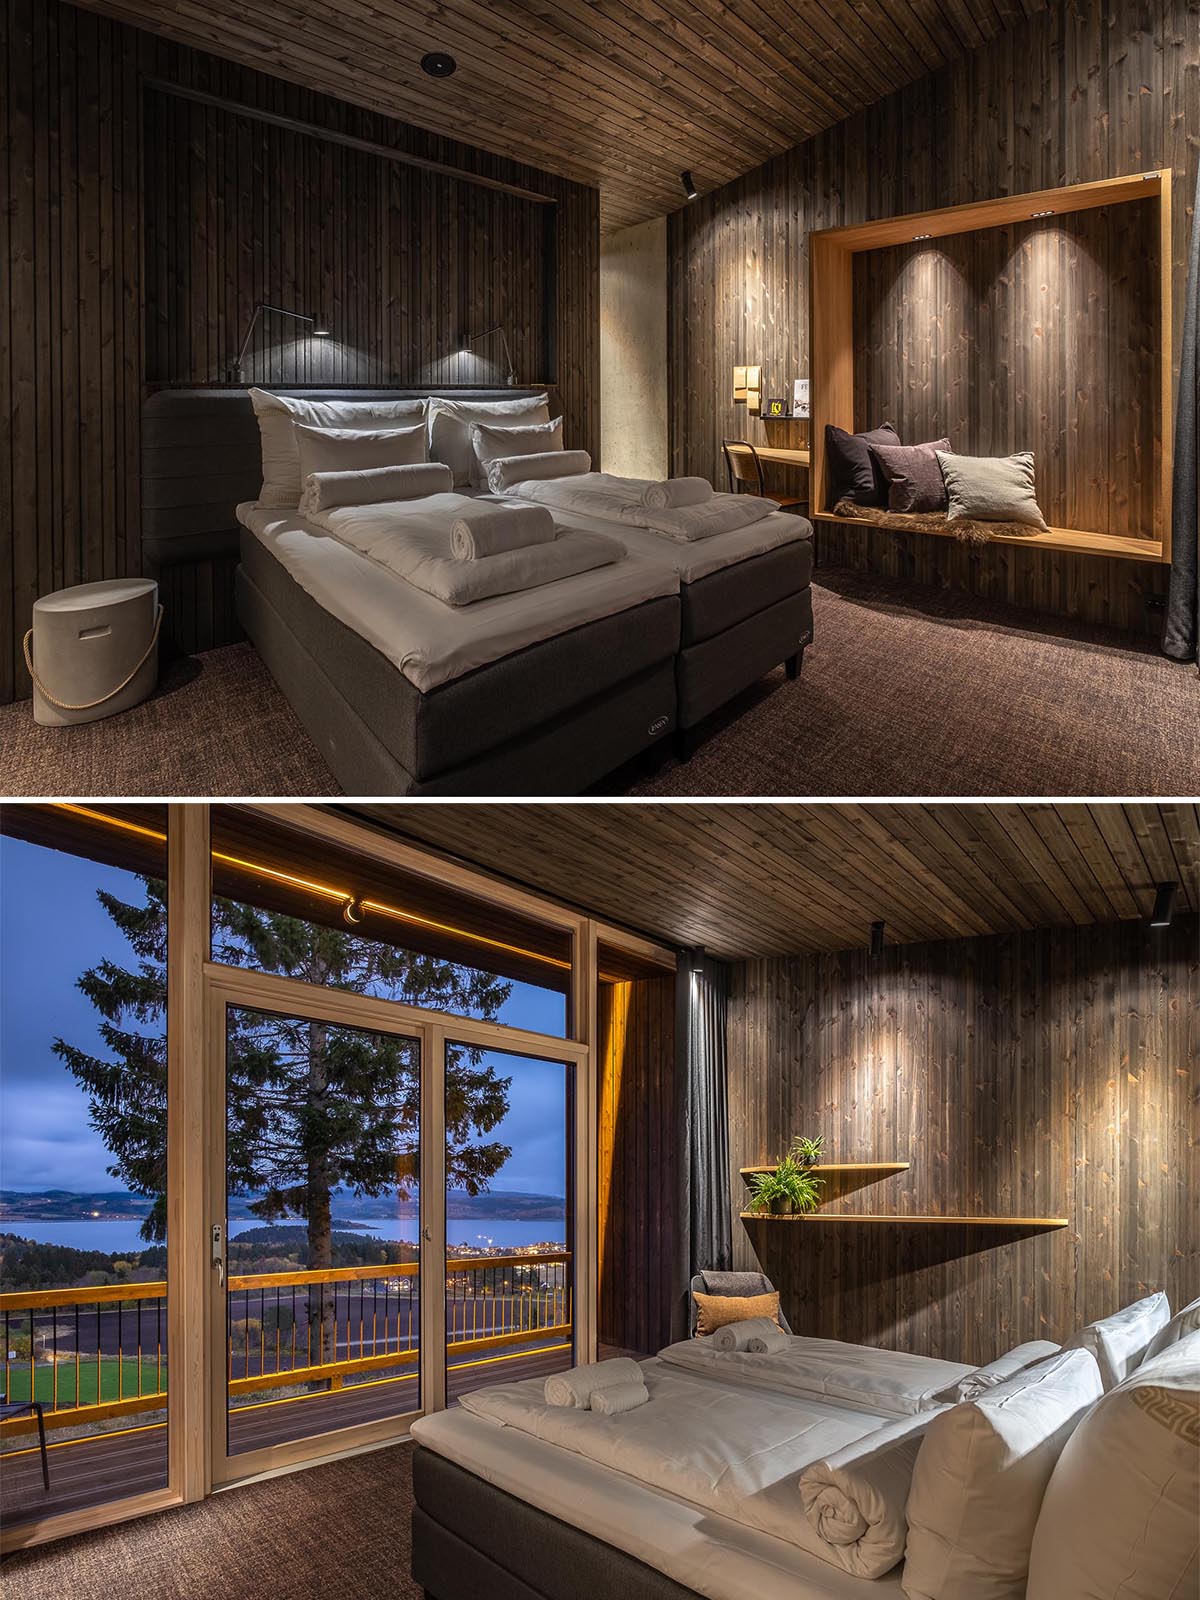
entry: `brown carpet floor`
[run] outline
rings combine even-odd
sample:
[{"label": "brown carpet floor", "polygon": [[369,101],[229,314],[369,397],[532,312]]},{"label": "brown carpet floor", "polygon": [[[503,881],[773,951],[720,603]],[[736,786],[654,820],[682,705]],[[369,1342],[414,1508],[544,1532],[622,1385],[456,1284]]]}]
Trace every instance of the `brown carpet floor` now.
[{"label": "brown carpet floor", "polygon": [[[787,683],[780,668],[712,720],[703,745],[685,766],[666,758],[654,771],[624,771],[605,784],[602,793],[645,796],[1195,795],[1200,792],[1200,681],[1194,669],[1165,660],[1152,646],[1100,629],[1063,623],[944,591],[882,583],[854,573],[822,569],[814,586],[815,636],[798,683]],[[28,701],[0,709],[3,791],[12,795],[322,796],[337,793],[337,785],[251,647],[240,644],[173,666],[155,698],[121,717],[66,730],[35,727]]]},{"label": "brown carpet floor", "polygon": [[14,1554],[0,1565],[0,1584],[6,1600],[45,1600],[49,1596],[69,1596],[73,1600],[178,1600],[184,1596],[210,1600],[359,1600],[364,1596],[387,1596],[391,1600],[420,1600],[422,1592],[409,1577],[411,1542],[411,1445],[404,1444],[221,1493],[203,1502]]}]

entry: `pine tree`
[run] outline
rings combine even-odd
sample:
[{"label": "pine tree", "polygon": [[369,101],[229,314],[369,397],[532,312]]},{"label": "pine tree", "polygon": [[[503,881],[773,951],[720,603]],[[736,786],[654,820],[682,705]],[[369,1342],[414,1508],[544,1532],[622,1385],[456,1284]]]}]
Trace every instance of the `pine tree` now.
[{"label": "pine tree", "polygon": [[[417,1043],[402,1037],[230,1008],[227,1014],[227,1172],[230,1193],[256,1194],[249,1208],[268,1222],[293,1214],[307,1223],[309,1267],[331,1265],[331,1203],[339,1188],[361,1196],[410,1195],[417,1186],[420,1081]],[[145,904],[137,905],[101,890],[99,900],[138,958],[135,970],[106,958],[80,976],[78,986],[101,1014],[100,1033],[109,1055],[100,1057],[58,1038],[53,1048],[90,1095],[91,1121],[114,1158],[109,1173],[154,1202],[141,1234],[152,1242],[166,1237],[166,899],[164,882],[144,876]],[[273,972],[323,986],[455,1013],[494,1019],[512,985],[489,974],[239,903],[217,900],[214,904],[213,955],[217,961]],[[446,1060],[447,1177],[451,1184],[479,1194],[510,1157],[509,1146],[481,1138],[496,1128],[507,1112],[510,1078],[499,1076],[478,1050],[452,1045]]]}]

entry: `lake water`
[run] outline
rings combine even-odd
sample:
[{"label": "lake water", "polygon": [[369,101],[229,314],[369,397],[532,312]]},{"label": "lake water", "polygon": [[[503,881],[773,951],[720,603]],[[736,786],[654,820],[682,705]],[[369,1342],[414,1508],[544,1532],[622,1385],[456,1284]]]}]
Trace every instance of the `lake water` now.
[{"label": "lake water", "polygon": [[[68,1220],[0,1219],[0,1232],[10,1232],[42,1242],[110,1253],[134,1252],[145,1247],[138,1220],[76,1219]],[[565,1239],[565,1224],[549,1219],[529,1221],[506,1219],[469,1220],[447,1219],[447,1241],[451,1245],[514,1247]],[[390,1240],[416,1242],[418,1231],[417,1219],[370,1219],[354,1232]],[[235,1219],[230,1225],[231,1237],[262,1224],[254,1220]]]}]

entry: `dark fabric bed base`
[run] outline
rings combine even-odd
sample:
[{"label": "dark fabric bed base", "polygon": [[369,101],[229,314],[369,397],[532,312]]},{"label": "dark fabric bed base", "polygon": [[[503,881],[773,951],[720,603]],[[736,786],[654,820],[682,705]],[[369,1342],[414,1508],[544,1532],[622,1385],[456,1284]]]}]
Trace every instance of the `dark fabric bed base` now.
[{"label": "dark fabric bed base", "polygon": [[258,652],[345,791],[357,795],[535,795],[577,793],[596,782],[675,728],[674,664],[671,658],[637,673],[517,739],[442,773],[418,779],[401,764],[330,678],[243,568],[238,570],[236,584],[238,615]]},{"label": "dark fabric bed base", "polygon": [[608,1544],[496,1488],[448,1459],[415,1445],[413,1467],[412,1576],[433,1600],[604,1600],[698,1600],[696,1592]]},{"label": "dark fabric bed base", "polygon": [[[309,595],[262,543],[245,529],[242,542],[242,565],[249,579],[345,701],[350,703],[399,766],[420,783],[466,766],[511,743],[531,738],[555,720],[674,656],[679,644],[680,604],[675,596],[655,598],[536,643],[422,694],[381,652]],[[655,717],[672,709],[664,703]]]},{"label": "dark fabric bed base", "polygon": [[789,595],[712,638],[685,647],[677,657],[678,727],[688,730],[768,672],[802,650],[813,637],[811,588],[805,587],[801,592]]},{"label": "dark fabric bed base", "polygon": [[682,613],[682,642],[684,647],[718,636],[742,622],[752,619],[785,597],[808,589],[814,567],[812,538],[801,539],[734,564],[681,587]]}]

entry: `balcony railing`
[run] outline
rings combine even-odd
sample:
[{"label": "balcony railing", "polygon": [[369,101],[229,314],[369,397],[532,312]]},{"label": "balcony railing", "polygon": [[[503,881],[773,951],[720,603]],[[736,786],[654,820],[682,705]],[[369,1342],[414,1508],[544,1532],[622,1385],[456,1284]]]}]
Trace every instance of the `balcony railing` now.
[{"label": "balcony railing", "polygon": [[[227,1383],[231,1400],[285,1387],[298,1389],[294,1398],[416,1366],[419,1356],[420,1324],[419,1267],[414,1263],[302,1271],[230,1275],[227,1286]],[[166,1408],[168,1383],[166,1282],[0,1293],[5,1391],[10,1401],[41,1400],[47,1427],[77,1427]],[[567,1341],[572,1333],[571,1256],[566,1251],[534,1255],[449,1259],[446,1264],[446,1337],[448,1358],[525,1343],[533,1338]],[[0,1423],[0,1436],[27,1432],[37,1425],[30,1416]]]}]

